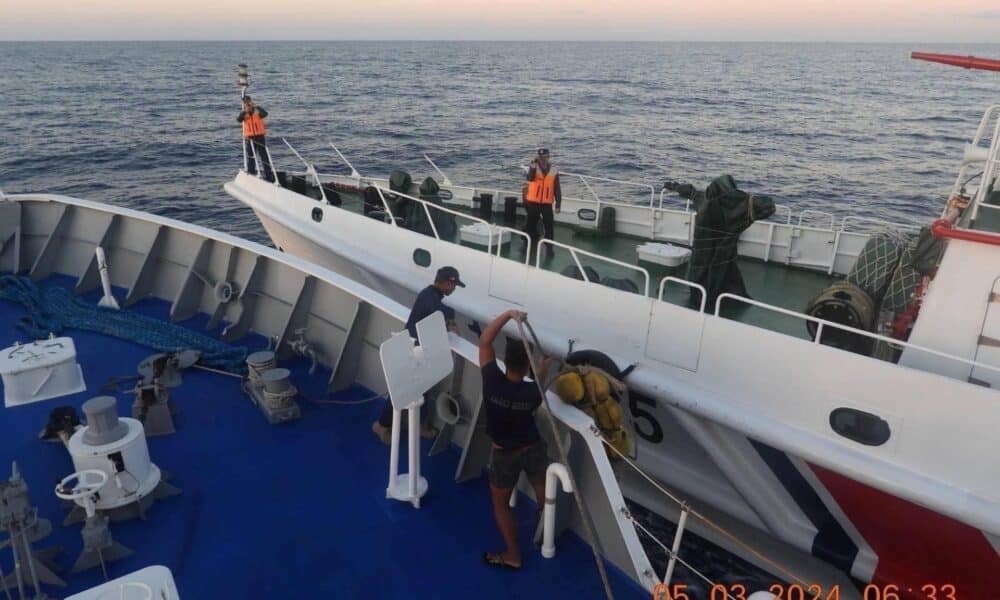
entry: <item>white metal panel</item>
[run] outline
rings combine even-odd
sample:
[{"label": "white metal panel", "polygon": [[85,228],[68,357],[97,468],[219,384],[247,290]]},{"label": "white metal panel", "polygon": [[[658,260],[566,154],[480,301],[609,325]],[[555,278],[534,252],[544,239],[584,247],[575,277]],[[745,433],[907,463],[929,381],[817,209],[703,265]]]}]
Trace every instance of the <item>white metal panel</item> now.
[{"label": "white metal panel", "polygon": [[493,256],[491,267],[489,292],[492,297],[514,303],[523,306],[525,285],[528,269],[525,264],[509,259]]},{"label": "white metal panel", "polygon": [[697,371],[705,317],[704,313],[665,302],[654,302],[650,318],[646,348],[646,357],[693,371]]},{"label": "white metal panel", "polygon": [[[956,487],[1000,503],[1000,462],[972,460],[968,457],[994,456],[1000,452],[1000,442],[992,432],[1000,418],[1000,403],[996,392],[933,374],[912,370],[714,316],[706,320],[699,371],[711,375],[711,385],[735,404],[799,429],[828,439],[879,460],[887,462],[927,478],[948,483]],[[863,408],[888,420],[892,429],[892,443],[877,447],[863,446],[838,435],[829,427],[829,413],[842,406]],[[866,474],[836,465],[832,467],[849,476],[862,479]]]},{"label": "white metal panel", "polygon": [[[975,361],[981,363],[1000,367],[1000,278],[993,285],[991,295],[987,305],[980,336]],[[995,388],[1000,388],[1000,373],[977,366],[972,369],[970,381],[978,384],[983,383]]]}]

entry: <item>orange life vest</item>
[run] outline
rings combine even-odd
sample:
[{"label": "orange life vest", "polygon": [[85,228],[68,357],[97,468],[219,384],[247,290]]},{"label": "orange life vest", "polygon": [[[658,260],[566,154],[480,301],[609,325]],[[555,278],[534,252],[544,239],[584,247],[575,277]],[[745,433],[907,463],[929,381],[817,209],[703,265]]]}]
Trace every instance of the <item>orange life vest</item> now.
[{"label": "orange life vest", "polygon": [[525,200],[529,202],[543,204],[553,204],[555,200],[555,190],[557,174],[557,170],[554,166],[550,166],[548,173],[543,173],[540,168],[536,167],[534,178],[528,182]]},{"label": "orange life vest", "polygon": [[256,137],[265,135],[266,131],[264,122],[261,116],[255,110],[252,114],[246,115],[242,123],[243,129],[243,136],[246,138]]}]

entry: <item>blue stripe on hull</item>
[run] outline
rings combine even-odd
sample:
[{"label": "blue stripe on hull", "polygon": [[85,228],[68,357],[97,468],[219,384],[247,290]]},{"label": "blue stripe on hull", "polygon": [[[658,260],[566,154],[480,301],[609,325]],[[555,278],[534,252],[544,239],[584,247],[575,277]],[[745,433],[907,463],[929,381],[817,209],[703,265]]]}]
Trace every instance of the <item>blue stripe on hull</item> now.
[{"label": "blue stripe on hull", "polygon": [[811,485],[784,453],[764,444],[750,440],[755,449],[817,530],[811,550],[813,555],[834,565],[849,574],[858,552],[857,546],[827,507]]}]

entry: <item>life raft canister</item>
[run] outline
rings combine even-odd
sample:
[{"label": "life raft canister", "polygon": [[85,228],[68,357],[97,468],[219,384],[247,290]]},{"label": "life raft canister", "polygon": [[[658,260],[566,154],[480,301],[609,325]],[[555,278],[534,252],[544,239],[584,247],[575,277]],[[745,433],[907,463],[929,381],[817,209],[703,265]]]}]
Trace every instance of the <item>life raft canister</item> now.
[{"label": "life raft canister", "polygon": [[244,137],[248,138],[261,136],[265,135],[266,131],[265,125],[262,117],[255,110],[252,114],[245,116],[242,124]]},{"label": "life raft canister", "polygon": [[557,174],[557,170],[553,165],[547,173],[543,173],[540,168],[536,167],[534,178],[528,182],[525,194],[525,201],[540,204],[553,204],[555,200],[555,189]]}]

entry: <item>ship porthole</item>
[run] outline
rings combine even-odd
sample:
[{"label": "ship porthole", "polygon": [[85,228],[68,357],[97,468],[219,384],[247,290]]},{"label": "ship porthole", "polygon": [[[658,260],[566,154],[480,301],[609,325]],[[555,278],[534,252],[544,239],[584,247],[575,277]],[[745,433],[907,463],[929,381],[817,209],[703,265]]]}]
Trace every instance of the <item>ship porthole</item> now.
[{"label": "ship porthole", "polygon": [[829,419],[831,428],[840,435],[859,443],[870,446],[879,446],[888,441],[891,436],[891,432],[888,422],[874,414],[851,408],[842,407],[831,411]]},{"label": "ship porthole", "polygon": [[412,258],[414,263],[419,266],[425,268],[430,266],[431,262],[431,257],[430,252],[422,248],[418,248],[414,250]]},{"label": "ship porthole", "polygon": [[312,209],[311,216],[313,221],[318,222],[322,221],[323,216],[323,212],[321,208],[317,207]]}]

